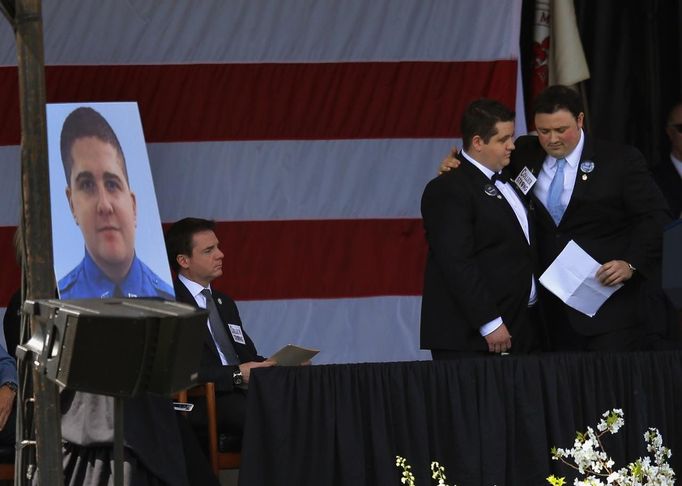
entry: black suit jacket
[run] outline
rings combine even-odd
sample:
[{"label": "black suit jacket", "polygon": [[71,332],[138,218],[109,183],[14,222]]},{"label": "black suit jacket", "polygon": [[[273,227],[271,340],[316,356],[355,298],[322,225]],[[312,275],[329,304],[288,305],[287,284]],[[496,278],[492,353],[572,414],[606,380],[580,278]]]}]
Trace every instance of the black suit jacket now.
[{"label": "black suit jacket", "polygon": [[[449,172],[430,181],[423,194],[421,207],[427,242],[429,247],[425,271],[421,318],[421,348],[426,349],[465,351],[487,351],[487,344],[479,331],[481,326],[501,315],[512,336],[525,322],[534,265],[534,254],[510,205],[482,172],[468,161],[463,159],[460,168]],[[518,349],[522,344],[515,340]]]},{"label": "black suit jacket", "polygon": [[[231,297],[212,289],[212,293],[216,306],[239,358],[241,362],[262,361],[266,359],[258,355],[254,343],[243,328],[236,304]],[[215,382],[217,389],[221,391],[233,391],[233,373],[239,368],[235,366],[226,366],[222,364],[215,344],[207,326],[204,326],[205,334],[198,376],[199,382]],[[173,284],[177,301],[198,307],[196,301],[187,288],[181,281],[176,279]],[[242,328],[245,344],[235,342],[227,325],[234,324]]]},{"label": "black suit jacket", "polygon": [[670,207],[674,218],[678,218],[682,217],[682,178],[674,167],[669,155],[659,164],[653,170],[655,180],[660,188]]},{"label": "black suit jacket", "polygon": [[[571,325],[579,333],[587,336],[635,326],[638,322],[637,309],[640,286],[643,278],[657,279],[660,274],[662,228],[670,219],[666,204],[648,169],[643,156],[632,147],[594,140],[586,136],[580,163],[590,160],[594,164],[592,172],[586,173],[579,168],[572,196],[562,219],[557,227],[544,206],[535,196],[529,193],[536,218],[537,238],[542,272],[572,239],[596,260],[601,263],[617,259],[627,261],[637,269],[635,277],[626,282],[623,288],[614,293],[592,318],[562,305]],[[516,141],[510,168],[515,175],[526,166],[537,178],[546,155],[536,136],[523,136]],[[548,316],[549,326],[553,316]]]}]

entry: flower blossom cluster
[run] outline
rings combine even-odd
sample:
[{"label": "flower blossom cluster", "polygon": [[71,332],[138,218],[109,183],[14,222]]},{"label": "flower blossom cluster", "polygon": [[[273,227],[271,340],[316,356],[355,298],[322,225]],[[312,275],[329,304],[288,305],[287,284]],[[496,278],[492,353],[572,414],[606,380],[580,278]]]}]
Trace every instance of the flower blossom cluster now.
[{"label": "flower blossom cluster", "polygon": [[[405,484],[408,486],[415,486],[415,479],[413,474],[411,471],[411,466],[407,463],[406,459],[400,456],[396,456],[396,466],[402,469],[401,483]],[[433,479],[437,481],[438,486],[449,486],[446,482],[445,468],[435,461],[431,463],[432,480]]]},{"label": "flower blossom cluster", "polygon": [[[614,462],[606,453],[601,442],[601,438],[605,433],[616,434],[624,424],[624,415],[622,409],[614,409],[604,413],[597,427],[597,433],[590,426],[585,433],[578,432],[572,449],[552,448],[552,459],[559,460],[577,470],[583,475],[583,479],[576,478],[573,486],[673,486],[675,481],[675,473],[667,462],[671,455],[670,449],[664,447],[660,432],[655,428],[649,428],[644,434],[648,452],[653,455],[653,462],[651,457],[640,458],[624,467],[617,470],[613,468]],[[563,486],[566,478],[558,478],[553,475],[546,479],[553,486]]]},{"label": "flower blossom cluster", "polygon": [[415,479],[413,474],[411,471],[411,466],[407,463],[406,459],[400,456],[396,456],[396,466],[402,469],[401,483],[410,486],[415,486]]}]

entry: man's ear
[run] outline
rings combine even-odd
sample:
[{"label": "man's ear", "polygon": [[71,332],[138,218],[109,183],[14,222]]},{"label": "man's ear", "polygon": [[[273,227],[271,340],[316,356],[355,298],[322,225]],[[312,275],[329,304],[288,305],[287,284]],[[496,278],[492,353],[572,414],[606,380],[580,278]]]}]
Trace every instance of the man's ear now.
[{"label": "man's ear", "polygon": [[130,193],[132,200],[133,210],[135,221],[135,227],[137,227],[137,217],[136,198],[135,193],[131,191]]},{"label": "man's ear", "polygon": [[472,138],[471,144],[471,148],[475,151],[477,152],[481,150],[482,145],[484,145],[483,138],[479,135],[474,135]]},{"label": "man's ear", "polygon": [[187,255],[183,254],[178,254],[176,257],[176,261],[180,267],[181,269],[185,269],[189,267],[189,259]]},{"label": "man's ear", "polygon": [[578,128],[581,129],[583,128],[584,120],[584,113],[582,112],[581,111],[576,119],[576,120]]},{"label": "man's ear", "polygon": [[68,185],[65,190],[65,194],[71,211],[73,217],[76,224],[77,225],[79,224],[75,214],[73,205],[72,200],[72,196],[71,189]]},{"label": "man's ear", "polygon": [[665,131],[671,143],[674,139],[676,135],[676,129],[672,126],[667,126]]}]

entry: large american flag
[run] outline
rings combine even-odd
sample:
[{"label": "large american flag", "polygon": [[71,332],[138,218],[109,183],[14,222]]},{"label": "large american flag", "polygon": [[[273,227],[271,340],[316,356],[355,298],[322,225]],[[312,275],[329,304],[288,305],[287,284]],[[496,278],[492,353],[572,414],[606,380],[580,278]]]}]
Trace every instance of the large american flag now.
[{"label": "large american flag", "polygon": [[[166,224],[188,215],[215,219],[225,257],[224,276],[213,284],[236,298],[245,326],[264,356],[291,342],[321,349],[319,363],[425,359],[418,337],[423,266],[426,250],[419,209],[421,191],[451,147],[459,143],[459,120],[464,106],[478,97],[494,97],[513,107],[523,106],[518,91],[518,43],[522,0],[207,0],[197,1],[111,0],[43,1],[47,102],[135,101],[139,104],[161,217]],[[0,23],[0,247],[4,256],[0,284],[0,302],[3,306],[19,286],[20,272],[13,260],[12,235],[19,220],[20,142],[19,102],[14,35],[7,22]]]}]

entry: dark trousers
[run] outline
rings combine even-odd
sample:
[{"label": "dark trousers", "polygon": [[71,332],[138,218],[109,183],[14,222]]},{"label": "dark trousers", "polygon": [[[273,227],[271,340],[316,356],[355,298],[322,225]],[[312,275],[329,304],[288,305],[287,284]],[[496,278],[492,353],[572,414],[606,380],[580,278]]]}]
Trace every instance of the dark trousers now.
[{"label": "dark trousers", "polygon": [[195,434],[187,419],[179,413],[177,413],[178,421],[188,479],[190,485],[215,486],[221,486],[213,472],[206,456],[203,452]]}]

